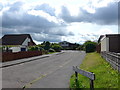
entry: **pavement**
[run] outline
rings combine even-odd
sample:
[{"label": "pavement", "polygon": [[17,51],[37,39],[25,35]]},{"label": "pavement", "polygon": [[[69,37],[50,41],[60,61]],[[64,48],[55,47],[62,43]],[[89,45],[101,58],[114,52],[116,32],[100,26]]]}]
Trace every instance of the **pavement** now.
[{"label": "pavement", "polygon": [[28,58],[20,59],[12,61],[2,63],[2,67],[1,65],[0,68],[3,68],[11,66],[16,65],[23,63],[24,63],[37,60],[44,58],[49,57],[52,55],[58,55],[63,53],[65,52],[60,52],[58,53],[48,54],[44,55],[36,56]]},{"label": "pavement", "polygon": [[73,66],[79,66],[82,62],[85,56],[85,52],[77,51],[64,51],[60,53],[56,53],[48,55],[38,56],[30,58],[26,58],[26,59],[19,60],[3,63],[2,72],[2,87],[5,88],[69,88],[69,82],[70,76],[74,73],[72,67]]}]

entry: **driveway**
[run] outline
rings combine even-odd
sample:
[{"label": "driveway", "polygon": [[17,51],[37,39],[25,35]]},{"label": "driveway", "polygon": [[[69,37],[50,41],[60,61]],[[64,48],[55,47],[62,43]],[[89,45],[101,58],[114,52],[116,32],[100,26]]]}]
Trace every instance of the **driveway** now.
[{"label": "driveway", "polygon": [[82,62],[85,56],[85,52],[77,51],[64,51],[64,53],[56,54],[54,54],[49,57],[39,59],[34,61],[34,60],[29,62],[23,63],[16,65],[15,65],[8,67],[2,68],[2,84],[3,88],[36,88],[69,88],[69,82],[70,76],[74,73],[72,69],[72,66],[79,66]]}]

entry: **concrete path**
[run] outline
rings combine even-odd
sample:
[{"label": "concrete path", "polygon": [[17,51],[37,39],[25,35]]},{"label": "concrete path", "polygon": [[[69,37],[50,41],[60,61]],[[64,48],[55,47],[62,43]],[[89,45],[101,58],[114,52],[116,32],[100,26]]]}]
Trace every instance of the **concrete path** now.
[{"label": "concrete path", "polygon": [[29,88],[68,88],[69,86],[69,82],[70,76],[74,73],[72,69],[72,66],[79,66],[84,58],[85,54],[84,52],[76,51],[64,51],[64,53],[53,54],[48,57],[44,58],[39,58],[32,61],[19,64],[7,67],[2,68],[2,84],[3,88],[24,88],[22,87]]}]

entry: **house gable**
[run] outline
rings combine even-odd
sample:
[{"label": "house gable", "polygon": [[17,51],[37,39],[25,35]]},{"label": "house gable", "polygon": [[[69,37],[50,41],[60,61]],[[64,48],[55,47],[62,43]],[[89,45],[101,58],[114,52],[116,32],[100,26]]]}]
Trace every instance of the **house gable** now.
[{"label": "house gable", "polygon": [[30,40],[32,44],[32,45],[36,45],[33,41],[30,35],[28,34],[7,34],[9,35],[4,35],[2,38],[2,45],[30,45],[28,44],[27,43],[28,39],[30,39]]},{"label": "house gable", "polygon": [[26,51],[27,51],[28,46],[31,45],[36,45],[33,41],[30,35],[28,34],[7,34],[9,35],[4,35],[0,41],[3,46],[5,46],[4,51],[6,52],[7,51],[8,53],[9,50],[13,52]]},{"label": "house gable", "polygon": [[101,37],[103,38],[99,38],[98,42],[101,43],[101,51],[115,52],[120,52],[120,34],[107,34],[103,36]]},{"label": "house gable", "polygon": [[30,38],[27,37],[22,44],[24,46],[28,46],[30,41]]}]

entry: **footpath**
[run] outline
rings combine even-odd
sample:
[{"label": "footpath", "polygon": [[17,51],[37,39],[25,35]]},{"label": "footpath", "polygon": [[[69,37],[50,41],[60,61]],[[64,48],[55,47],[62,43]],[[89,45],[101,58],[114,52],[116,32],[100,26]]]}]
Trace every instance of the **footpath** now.
[{"label": "footpath", "polygon": [[37,60],[44,58],[50,57],[52,55],[58,55],[63,53],[65,52],[61,52],[57,53],[49,54],[44,55],[36,56],[28,58],[21,59],[12,61],[4,62],[2,63],[2,67],[0,64],[0,68],[3,68],[11,66],[16,65],[23,63],[24,63]]}]

